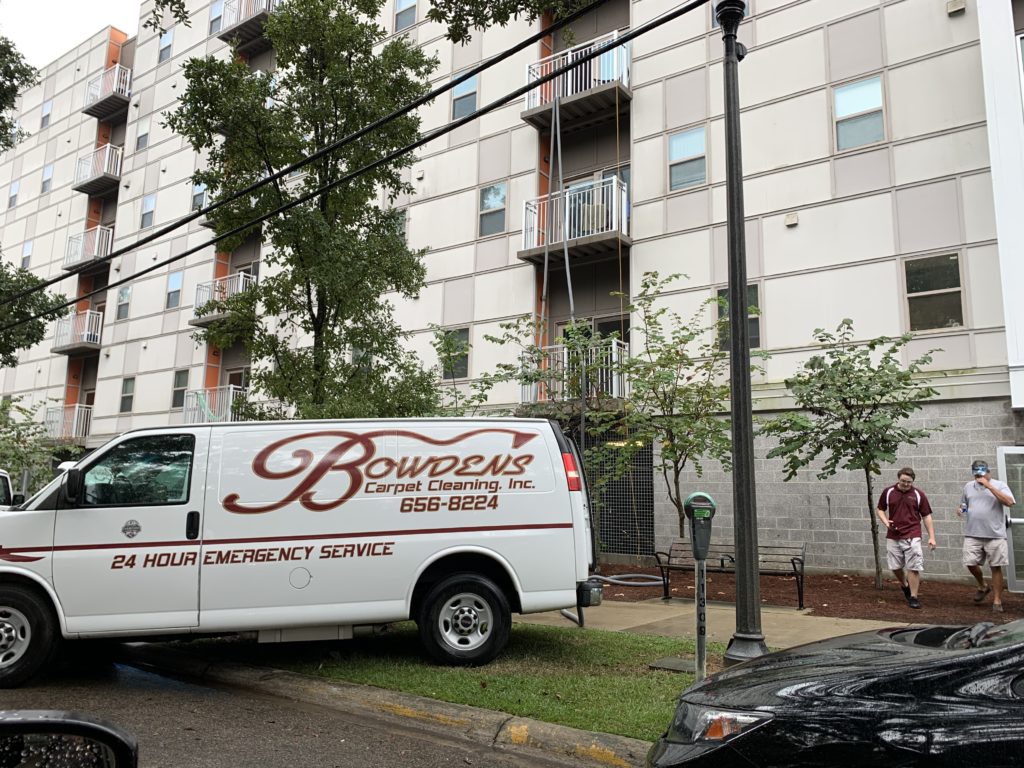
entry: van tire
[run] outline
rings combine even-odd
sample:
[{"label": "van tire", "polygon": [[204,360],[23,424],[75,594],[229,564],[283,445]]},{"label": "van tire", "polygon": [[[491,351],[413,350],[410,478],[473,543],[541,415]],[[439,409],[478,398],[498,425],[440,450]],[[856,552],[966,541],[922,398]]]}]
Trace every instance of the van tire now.
[{"label": "van tire", "polygon": [[20,686],[52,659],[57,649],[59,635],[51,608],[32,591],[17,585],[0,585],[0,689]]},{"label": "van tire", "polygon": [[502,590],[485,577],[469,573],[459,573],[442,580],[433,586],[428,593],[417,621],[421,641],[429,655],[439,663],[455,666],[482,665],[491,661],[502,651],[508,642],[511,623],[511,614],[508,602]]}]

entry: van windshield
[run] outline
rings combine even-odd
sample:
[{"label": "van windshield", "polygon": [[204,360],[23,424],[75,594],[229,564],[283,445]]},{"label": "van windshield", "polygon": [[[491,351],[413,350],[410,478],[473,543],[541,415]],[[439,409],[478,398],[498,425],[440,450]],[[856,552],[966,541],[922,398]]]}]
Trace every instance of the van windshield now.
[{"label": "van windshield", "polygon": [[11,505],[12,501],[12,491],[10,481],[7,476],[0,476],[0,507],[6,507]]}]

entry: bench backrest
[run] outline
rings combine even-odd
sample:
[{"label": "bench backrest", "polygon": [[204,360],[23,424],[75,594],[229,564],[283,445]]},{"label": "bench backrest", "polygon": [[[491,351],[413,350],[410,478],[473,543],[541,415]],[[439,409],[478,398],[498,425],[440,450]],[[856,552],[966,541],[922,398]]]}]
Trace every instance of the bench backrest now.
[{"label": "bench backrest", "polygon": [[[758,545],[758,570],[791,570],[794,559],[799,562],[804,561],[806,544],[795,544],[791,545]],[[735,566],[735,549],[732,543],[712,542],[708,551],[707,563],[709,567],[729,568]],[[688,541],[676,541],[670,546],[668,564],[674,566],[693,565],[695,561],[692,552],[692,547]]]}]

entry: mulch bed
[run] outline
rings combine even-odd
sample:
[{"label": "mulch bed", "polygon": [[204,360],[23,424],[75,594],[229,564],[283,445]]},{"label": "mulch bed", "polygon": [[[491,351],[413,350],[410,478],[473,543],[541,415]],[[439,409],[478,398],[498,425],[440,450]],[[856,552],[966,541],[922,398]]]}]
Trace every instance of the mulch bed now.
[{"label": "mulch bed", "polygon": [[[805,608],[819,616],[937,624],[971,624],[983,621],[1001,623],[1024,618],[1024,595],[1003,592],[1004,614],[993,614],[990,594],[982,604],[972,603],[976,588],[972,579],[967,573],[961,583],[924,579],[919,592],[922,609],[910,609],[897,583],[888,572],[882,590],[877,590],[871,577],[840,574],[809,574],[805,576]],[[796,580],[792,577],[764,575],[759,579],[762,605],[797,608]],[[707,595],[708,601],[735,602],[735,574],[708,573]],[[663,597],[662,587],[625,587],[605,585],[604,596],[605,600],[639,601]],[[671,577],[671,596],[676,597],[691,597],[695,594],[693,574],[675,570]],[[603,576],[628,573],[660,574],[657,568],[602,564],[600,571]]]}]

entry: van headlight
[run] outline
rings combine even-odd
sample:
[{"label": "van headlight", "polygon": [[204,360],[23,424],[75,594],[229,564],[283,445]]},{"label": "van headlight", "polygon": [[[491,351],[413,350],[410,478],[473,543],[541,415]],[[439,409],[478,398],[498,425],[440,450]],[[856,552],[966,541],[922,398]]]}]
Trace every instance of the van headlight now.
[{"label": "van headlight", "polygon": [[673,722],[666,736],[667,741],[678,743],[722,743],[749,732],[773,719],[770,713],[733,710],[714,707],[706,707],[680,701]]}]

